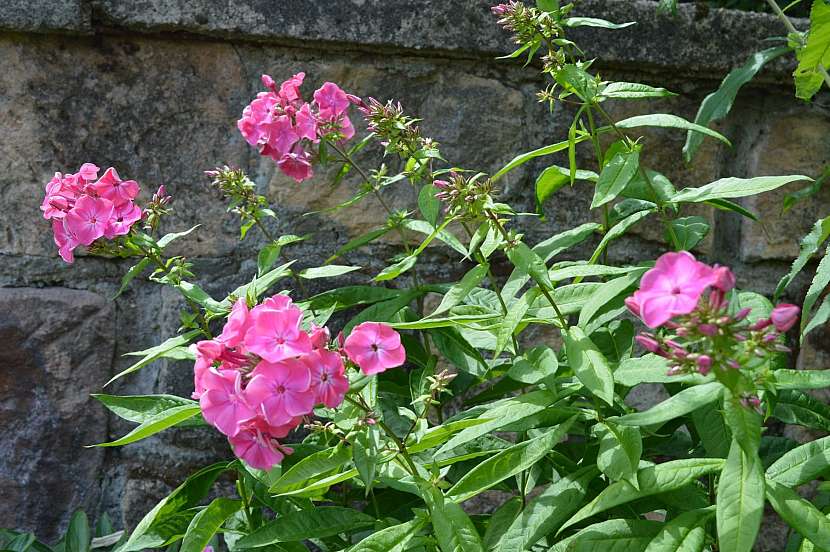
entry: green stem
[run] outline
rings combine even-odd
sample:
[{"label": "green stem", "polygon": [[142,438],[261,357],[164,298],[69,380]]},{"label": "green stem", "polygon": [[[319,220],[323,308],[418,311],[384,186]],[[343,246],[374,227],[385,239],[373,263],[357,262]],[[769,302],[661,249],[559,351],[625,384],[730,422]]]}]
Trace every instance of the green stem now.
[{"label": "green stem", "polygon": [[378,419],[373,410],[361,400],[356,400],[347,394],[344,399],[351,404],[361,409],[368,415],[372,416],[378,425],[395,444],[403,457],[410,471],[414,478],[418,476],[418,471],[406,448],[405,444],[382,420]]},{"label": "green stem", "polygon": [[248,495],[247,493],[244,474],[240,471],[237,475],[237,490],[242,500],[243,504],[244,512],[249,530],[253,530],[257,528],[253,524],[253,516]]}]

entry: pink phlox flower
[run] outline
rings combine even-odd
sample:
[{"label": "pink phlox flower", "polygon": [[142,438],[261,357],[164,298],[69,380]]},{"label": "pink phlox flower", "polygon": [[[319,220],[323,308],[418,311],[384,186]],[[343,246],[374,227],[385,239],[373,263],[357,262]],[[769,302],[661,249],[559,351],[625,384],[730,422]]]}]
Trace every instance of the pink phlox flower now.
[{"label": "pink phlox flower", "polygon": [[214,426],[225,435],[232,437],[238,433],[242,424],[256,417],[257,413],[249,403],[245,392],[242,388],[242,374],[235,370],[218,370],[211,368],[206,371],[202,380],[205,389],[199,398],[203,416],[206,421]]},{"label": "pink phlox flower", "polygon": [[310,336],[311,344],[313,349],[325,349],[330,341],[331,337],[329,329],[324,326],[318,326],[313,322],[311,323]]},{"label": "pink phlox flower", "polygon": [[344,91],[337,85],[331,82],[325,82],[321,87],[314,92],[313,97],[319,109],[319,114],[322,119],[331,120],[336,119],[347,110],[351,102]]},{"label": "pink phlox flower", "polygon": [[76,175],[88,182],[95,181],[98,177],[99,167],[92,163],[84,163],[79,169]]},{"label": "pink phlox flower", "polygon": [[228,347],[224,342],[217,340],[203,340],[190,347],[196,358],[194,365],[194,389],[193,398],[197,400],[206,389],[204,379],[209,369],[216,367],[220,372],[224,370],[237,370],[250,364],[251,359],[243,347]]},{"label": "pink phlox flower", "polygon": [[713,268],[713,275],[714,281],[712,285],[716,288],[724,292],[727,292],[734,288],[736,283],[736,279],[734,274],[728,267],[715,265]]},{"label": "pink phlox flower", "polygon": [[227,321],[220,336],[217,339],[229,347],[234,347],[241,344],[251,324],[251,319],[245,298],[240,298],[234,303]]},{"label": "pink phlox flower", "polygon": [[228,439],[235,455],[243,460],[250,466],[256,469],[269,470],[282,461],[286,453],[291,453],[290,449],[280,447],[277,441],[269,434],[264,432],[256,425],[250,425]]},{"label": "pink phlox flower", "polygon": [[300,136],[295,128],[291,119],[288,115],[280,115],[267,122],[262,125],[267,134],[266,142],[262,147],[261,153],[271,157],[275,160],[282,158],[286,153],[290,152],[293,146],[300,140]]},{"label": "pink phlox flower", "polygon": [[67,229],[64,219],[52,219],[53,240],[58,248],[61,258],[66,262],[70,264],[74,262],[74,250],[79,244],[76,236]]},{"label": "pink phlox flower", "polygon": [[306,103],[295,113],[295,128],[298,135],[301,139],[307,139],[315,142],[319,140],[318,135],[318,128],[317,121],[310,109],[310,105]]},{"label": "pink phlox flower", "polygon": [[344,348],[349,359],[360,367],[364,374],[369,375],[380,373],[390,368],[401,366],[406,361],[406,354],[401,342],[400,335],[392,328],[385,324],[374,322],[364,322],[355,327],[345,341]]},{"label": "pink phlox flower", "polygon": [[265,308],[254,308],[254,323],[246,333],[244,341],[246,347],[252,352],[270,362],[276,362],[289,358],[300,356],[311,351],[311,341],[307,333],[303,332],[300,327],[302,311],[293,306],[284,310],[273,310]]},{"label": "pink phlox flower", "polygon": [[142,209],[130,201],[115,205],[112,216],[109,221],[104,235],[107,239],[111,239],[117,236],[126,235],[130,230],[133,224],[142,218]]},{"label": "pink phlox flower", "polygon": [[281,158],[277,164],[282,171],[288,176],[292,178],[298,183],[313,177],[313,170],[310,155],[305,151],[301,149],[298,151],[288,153]]},{"label": "pink phlox flower", "polygon": [[89,245],[97,239],[103,236],[113,212],[114,207],[112,202],[104,198],[94,198],[90,196],[81,196],[71,210],[66,214],[65,221],[67,230],[75,236],[80,244]]},{"label": "pink phlox flower", "polygon": [[275,426],[281,426],[287,424],[295,417],[305,415],[313,411],[315,395],[310,391],[311,377],[308,366],[301,360],[293,358],[274,363],[263,361],[259,363],[253,372],[253,376],[246,389],[246,393],[252,404],[260,410],[269,424]]},{"label": "pink phlox flower", "polygon": [[278,94],[283,105],[288,105],[298,101],[302,101],[301,93],[299,89],[303,82],[305,77],[305,72],[299,72],[281,84]]},{"label": "pink phlox flower", "polygon": [[293,307],[293,301],[289,295],[283,294],[278,294],[270,297],[265,300],[253,310],[256,312],[260,312],[264,310],[285,311]]},{"label": "pink phlox flower", "polygon": [[780,304],[774,307],[770,315],[770,319],[772,323],[779,332],[785,332],[792,328],[798,320],[800,309],[798,306],[790,304]]},{"label": "pink phlox flower", "polygon": [[137,183],[133,180],[122,180],[114,168],[110,167],[105,172],[99,180],[90,186],[98,195],[107,199],[115,204],[119,204],[130,201],[138,195],[139,187]]},{"label": "pink phlox flower", "polygon": [[318,349],[303,357],[303,360],[309,368],[311,375],[311,387],[317,404],[321,403],[330,408],[335,408],[341,404],[349,388],[349,382],[346,376],[342,358],[338,353],[322,349]]},{"label": "pink phlox flower", "polygon": [[703,292],[714,283],[714,274],[712,268],[696,260],[689,252],[668,252],[659,258],[654,268],[645,273],[641,281],[640,288],[634,295],[635,302],[640,305],[641,317],[648,326],[654,328],[662,325],[674,316],[691,313],[696,307]]}]

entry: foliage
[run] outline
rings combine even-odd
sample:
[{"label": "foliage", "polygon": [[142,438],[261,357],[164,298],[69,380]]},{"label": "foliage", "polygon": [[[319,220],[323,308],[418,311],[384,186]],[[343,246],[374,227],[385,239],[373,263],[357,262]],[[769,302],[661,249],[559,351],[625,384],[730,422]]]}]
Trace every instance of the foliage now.
[{"label": "foliage", "polygon": [[[314,236],[272,236],[266,220],[276,216],[244,172],[225,166],[207,173],[239,219],[242,240],[255,229],[265,236],[254,278],[217,300],[202,289],[185,257],[166,257],[166,246],[198,229],[156,237],[158,219],[172,214],[162,189],[144,212],[152,223],[117,235],[102,228],[92,244],[74,243],[75,232],[63,222],[78,194],[99,201],[74,176],[54,185],[44,204],[65,244],[135,260],[121,287],[152,267],[151,280],[179,291],[186,305],[179,334],[135,355],[141,358],[115,378],[126,377],[161,358],[194,361],[196,400],[168,395],[96,396],[111,412],[138,425],[125,436],[101,446],[127,445],[172,427],[211,425],[227,435],[237,458],[208,466],[187,478],[116,544],[117,552],[157,548],[198,552],[211,545],[229,549],[390,551],[591,550],[610,545],[617,551],[751,551],[767,503],[790,525],[803,550],[830,547],[827,487],[810,503],[794,490],[830,471],[827,438],[800,445],[764,432],[775,421],[829,430],[829,409],[802,391],[830,384],[827,372],[786,370],[786,332],[796,326],[801,336],[828,321],[830,262],[823,256],[807,295],[799,328],[797,306],[772,304],[762,296],[737,288],[729,268],[705,265],[686,253],[710,233],[706,219],[683,211],[700,203],[755,218],[734,200],[810,179],[802,175],[723,179],[680,189],[647,165],[640,130],[651,126],[688,133],[684,155],[690,161],[704,138],[731,143],[708,124],[727,115],[741,87],[786,47],[762,51],[727,76],[719,90],[706,98],[694,122],[663,112],[615,120],[607,108],[609,102],[647,101],[674,95],[663,87],[603,80],[568,34],[571,27],[590,26],[611,31],[629,25],[571,15],[573,4],[543,0],[530,7],[516,1],[491,8],[518,45],[510,58],[538,59],[545,84],[539,100],[574,116],[563,140],[519,155],[493,175],[453,165],[399,103],[357,99],[327,82],[305,103],[300,92],[302,72],[278,86],[270,77],[238,123],[244,138],[298,182],[311,176],[313,166],[335,165],[337,186],[354,176],[355,195],[335,209],[364,208],[374,200],[386,211],[385,223],[335,250],[325,265],[300,268],[288,253],[292,245]],[[552,164],[537,177],[534,198],[542,214],[565,186],[588,186],[598,220],[530,244],[520,230],[521,213],[499,200],[497,184],[519,166],[559,153],[568,158],[567,166]],[[401,247],[370,280],[308,296],[304,281],[336,279],[361,267],[332,263],[391,234]],[[645,220],[664,229],[668,252],[655,261],[618,266],[609,261],[608,249]],[[19,532],[0,532],[4,550],[80,550],[95,546],[83,516],[77,515],[63,541],[51,548]],[[777,295],[824,249],[830,234],[830,219],[822,219],[802,242],[801,254],[780,284]],[[456,282],[429,282],[420,265],[429,248],[443,248],[463,274]],[[800,80],[821,72],[820,27],[815,34],[790,41],[800,59]],[[642,383],[663,384],[670,398],[640,413],[625,403],[626,395]],[[468,514],[464,503],[493,488],[514,496],[490,515]],[[418,202],[399,212],[390,208],[384,196],[400,186],[410,186]],[[533,329],[547,329],[560,335],[563,346],[526,346]],[[355,104],[366,119],[369,134],[359,142],[347,112]],[[236,496],[214,498],[220,476],[236,479]],[[384,155],[374,169],[364,169],[374,141]],[[564,256],[576,246],[594,247],[587,261]],[[594,154],[593,166],[577,166],[577,148]],[[491,267],[506,260],[512,272],[499,279]],[[289,431],[301,423],[308,432],[302,439]],[[333,381],[343,385],[326,394],[318,390]],[[634,336],[641,319],[653,331]],[[325,325],[343,328],[333,340]],[[634,355],[635,341],[651,354]],[[441,297],[429,309],[426,296]]]}]

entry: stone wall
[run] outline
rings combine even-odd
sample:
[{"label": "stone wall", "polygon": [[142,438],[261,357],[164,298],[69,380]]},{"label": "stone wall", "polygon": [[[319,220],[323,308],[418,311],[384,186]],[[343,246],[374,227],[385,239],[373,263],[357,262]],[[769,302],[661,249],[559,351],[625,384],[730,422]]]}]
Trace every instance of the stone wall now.
[{"label": "stone wall", "polygon": [[[494,24],[486,0],[234,0],[6,0],[0,8],[0,287],[0,334],[5,336],[0,373],[0,525],[34,530],[51,539],[78,506],[130,525],[195,466],[227,453],[226,445],[214,432],[174,431],[121,449],[93,450],[82,446],[126,433],[128,426],[110,417],[88,395],[130,363],[122,354],[153,345],[177,329],[180,301],[174,294],[140,279],[115,301],[110,300],[128,263],[82,256],[69,268],[57,257],[49,229],[38,210],[44,184],[55,171],[71,171],[88,160],[140,181],[145,199],[160,182],[177,198],[175,229],[204,224],[176,250],[190,257],[209,292],[221,295],[252,276],[258,235],[239,243],[237,228],[201,172],[223,162],[245,168],[276,207],[275,232],[316,233],[316,240],[292,251],[304,267],[319,264],[331,250],[384,218],[375,204],[329,216],[299,217],[345,200],[355,183],[331,190],[325,172],[299,187],[246,146],[234,127],[242,108],[259,89],[260,73],[282,77],[304,69],[311,84],[331,80],[358,95],[400,99],[454,164],[486,171],[496,170],[514,155],[566,137],[570,114],[557,110],[551,117],[534,97],[540,85],[536,69],[493,58],[510,50],[508,38]],[[663,108],[692,119],[702,97],[769,36],[784,34],[777,21],[768,16],[683,6],[678,18],[657,15],[650,0],[584,0],[578,9],[582,14],[640,23],[624,31],[582,30],[573,33],[608,79],[640,81],[668,87],[682,95],[662,103],[614,105],[615,116]],[[821,99],[811,106],[793,99],[788,61],[778,60],[741,93],[734,113],[718,128],[736,143],[732,151],[708,141],[691,168],[680,163],[683,133],[656,130],[645,135],[645,162],[667,174],[678,187],[702,185],[719,177],[793,173],[816,174],[830,159],[830,121]],[[781,217],[778,191],[745,202],[777,225],[766,235],[758,225],[721,212],[702,211],[713,223],[713,234],[700,249],[707,258],[735,266],[740,284],[769,294],[797,251],[797,240],[820,214],[830,212],[827,191]],[[144,369],[106,390],[118,394],[165,392],[190,394],[190,367],[162,362]],[[531,243],[590,219],[590,194],[578,187],[561,191],[547,206],[547,222],[528,228]],[[532,210],[532,182],[549,158],[516,170],[503,180],[503,194],[522,209]],[[660,229],[644,226],[637,236],[619,241],[610,251],[617,262],[660,254]],[[465,270],[455,257],[431,249],[421,271],[434,281],[443,281]],[[366,281],[395,244],[391,240],[349,257],[348,261],[368,268],[353,281]],[[829,353],[817,347],[830,336],[816,332],[798,357],[803,368],[829,367]],[[413,199],[403,192],[388,199],[402,206]],[[799,301],[804,279],[793,287],[793,299]]]}]

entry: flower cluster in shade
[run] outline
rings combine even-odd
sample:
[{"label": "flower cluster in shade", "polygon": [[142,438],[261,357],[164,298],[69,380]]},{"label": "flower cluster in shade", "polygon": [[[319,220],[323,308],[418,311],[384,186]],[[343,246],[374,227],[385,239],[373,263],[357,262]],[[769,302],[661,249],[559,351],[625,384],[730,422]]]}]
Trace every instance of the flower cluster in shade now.
[{"label": "flower cluster in shade", "polygon": [[84,163],[75,174],[56,173],[46,186],[45,196],[41,205],[44,218],[51,221],[54,239],[60,255],[68,263],[74,262],[74,249],[81,245],[88,246],[100,238],[110,239],[128,234],[133,224],[142,218],[142,210],[133,202],[140,190],[138,184],[132,180],[122,180],[114,168],[110,167],[98,179],[99,167],[91,163]]},{"label": "flower cluster in shade", "polygon": [[[706,265],[686,251],[663,254],[653,268],[644,274],[638,291],[626,299],[627,308],[652,329],[663,328],[662,332],[642,332],[635,338],[646,350],[668,359],[671,364],[669,375],[696,372],[706,376],[713,370],[741,369],[754,358],[764,358],[777,352],[789,352],[788,348],[780,342],[782,335],[795,325],[799,316],[799,307],[789,304],[780,304],[774,307],[769,316],[750,321],[751,308],[744,308],[731,312],[727,295],[735,286],[735,276],[728,267]],[[745,398],[748,404],[755,405],[758,399],[754,396]]]},{"label": "flower cluster in shade", "polygon": [[354,363],[367,375],[376,374],[403,364],[406,358],[399,334],[389,326],[373,322],[365,322],[355,327],[348,337],[333,344],[328,328],[312,325],[308,330],[303,329],[303,311],[286,295],[276,295],[249,309],[245,299],[239,299],[234,305],[222,332],[217,338],[198,342],[195,346],[194,387],[193,397],[199,400],[204,419],[228,437],[235,454],[254,468],[268,470],[292,451],[279,442],[319,405],[334,409],[341,404],[349,388],[346,366]]},{"label": "flower cluster in shade", "polygon": [[261,155],[272,158],[283,173],[299,183],[313,176],[311,145],[319,143],[321,138],[339,141],[349,140],[356,133],[348,116],[348,109],[351,103],[362,105],[362,100],[347,93],[334,83],[326,82],[313,93],[313,101],[307,102],[303,99],[300,89],[306,74],[300,72],[279,85],[268,75],[262,75],[262,83],[268,90],[260,93],[243,111],[242,117],[236,125],[247,142],[258,149]]}]

